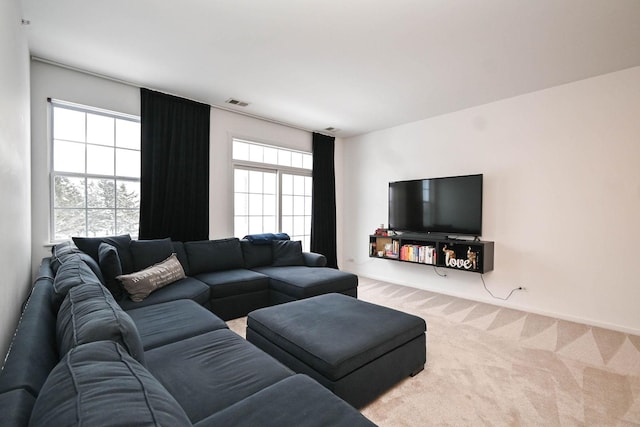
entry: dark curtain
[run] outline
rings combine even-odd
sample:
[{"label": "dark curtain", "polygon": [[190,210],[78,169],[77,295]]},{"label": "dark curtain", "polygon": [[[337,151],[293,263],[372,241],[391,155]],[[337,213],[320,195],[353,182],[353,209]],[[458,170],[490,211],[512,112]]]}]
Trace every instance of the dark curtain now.
[{"label": "dark curtain", "polygon": [[139,239],[152,239],[169,237],[173,240],[180,241],[207,240],[209,232],[209,164],[210,106],[197,102],[141,88],[141,190]]},{"label": "dark curtain", "polygon": [[335,138],[315,133],[312,140],[313,158],[312,203],[311,251],[322,254],[327,258],[327,267],[338,268],[337,262],[336,239],[336,207],[334,153],[335,149]]}]

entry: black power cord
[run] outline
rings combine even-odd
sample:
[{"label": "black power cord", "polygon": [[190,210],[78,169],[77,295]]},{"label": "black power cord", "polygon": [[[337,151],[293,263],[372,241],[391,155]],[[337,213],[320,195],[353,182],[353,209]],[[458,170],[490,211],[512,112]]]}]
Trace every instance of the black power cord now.
[{"label": "black power cord", "polygon": [[496,296],[490,291],[486,285],[483,275],[484,274],[480,274],[480,276],[482,280],[483,285],[485,289],[493,298],[505,301],[509,299],[515,291],[522,290],[525,288],[521,286],[516,288],[512,289],[509,293],[505,298],[497,296]]}]

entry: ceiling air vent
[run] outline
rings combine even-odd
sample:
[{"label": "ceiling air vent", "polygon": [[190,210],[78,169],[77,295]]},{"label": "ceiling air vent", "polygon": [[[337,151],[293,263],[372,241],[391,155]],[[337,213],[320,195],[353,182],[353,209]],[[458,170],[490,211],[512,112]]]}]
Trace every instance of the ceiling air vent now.
[{"label": "ceiling air vent", "polygon": [[328,127],[323,130],[330,132],[335,132],[333,133],[340,131],[340,129],[333,127]]},{"label": "ceiling air vent", "polygon": [[226,103],[242,107],[245,107],[249,105],[249,103],[232,98],[230,98],[225,101]]}]

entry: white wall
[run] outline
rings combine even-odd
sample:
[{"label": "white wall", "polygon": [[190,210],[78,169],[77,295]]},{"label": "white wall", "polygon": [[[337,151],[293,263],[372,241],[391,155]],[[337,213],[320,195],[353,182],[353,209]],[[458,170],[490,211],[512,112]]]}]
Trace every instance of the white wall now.
[{"label": "white wall", "polygon": [[[343,267],[362,275],[435,291],[609,327],[638,334],[640,330],[638,303],[640,299],[640,263],[638,259],[638,240],[640,234],[640,67],[629,69],[345,140],[344,163],[350,166],[345,170],[344,189]],[[484,173],[483,239],[495,241],[495,270],[484,275],[488,288],[503,297],[514,287],[525,286],[528,291],[515,293],[507,303],[492,298],[484,291],[479,274],[445,270],[447,278],[440,278],[431,267],[368,258],[368,237],[380,223],[387,223],[387,190],[389,181],[406,179]]]},{"label": "white wall", "polygon": [[[139,88],[33,60],[31,66],[32,121],[33,215],[33,259],[38,260],[50,254],[49,239],[49,156],[50,146],[48,134],[48,97],[136,115],[140,115],[140,101]],[[220,238],[233,236],[233,177],[231,165],[231,137],[238,137],[300,150],[311,151],[311,133],[214,108],[211,110],[210,220],[210,238]]]},{"label": "white wall", "polygon": [[0,234],[2,241],[0,248],[0,269],[2,276],[0,283],[0,326],[0,350],[4,356],[8,347],[21,310],[21,306],[29,291],[31,279],[30,270],[31,259],[30,252],[30,172],[29,129],[29,56],[25,31],[25,27],[21,26],[21,8],[18,0],[0,1],[0,94],[0,172],[0,197],[2,204],[0,211]]}]

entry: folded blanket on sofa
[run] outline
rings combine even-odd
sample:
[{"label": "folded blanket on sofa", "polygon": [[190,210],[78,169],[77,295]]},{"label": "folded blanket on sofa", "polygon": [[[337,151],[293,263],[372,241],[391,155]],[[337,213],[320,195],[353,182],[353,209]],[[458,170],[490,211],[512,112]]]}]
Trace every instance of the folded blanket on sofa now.
[{"label": "folded blanket on sofa", "polygon": [[290,236],[285,233],[262,233],[260,234],[254,234],[245,236],[244,238],[252,243],[252,244],[265,245],[271,244],[271,241],[276,240],[290,240]]}]

